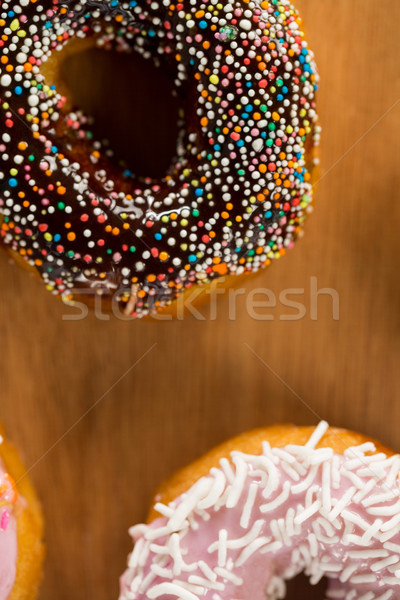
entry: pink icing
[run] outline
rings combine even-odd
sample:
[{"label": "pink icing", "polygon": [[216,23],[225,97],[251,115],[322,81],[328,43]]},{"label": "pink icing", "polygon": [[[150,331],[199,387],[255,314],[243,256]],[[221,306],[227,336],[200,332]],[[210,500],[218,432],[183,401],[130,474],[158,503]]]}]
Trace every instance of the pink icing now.
[{"label": "pink icing", "polygon": [[237,452],[232,453],[230,461],[223,459],[220,468],[216,468],[168,506],[157,504],[156,509],[163,515],[149,525],[138,525],[129,530],[136,544],[129,558],[128,567],[121,579],[120,600],[171,599],[194,600],[274,600],[285,597],[285,581],[303,571],[310,576],[310,583],[316,583],[325,575],[329,581],[327,597],[346,600],[393,600],[400,597],[400,456],[370,455],[374,448],[371,443],[347,449],[344,455],[335,454],[331,448],[315,449],[316,444],[326,428],[323,422],[305,446],[288,446],[282,449],[272,448],[264,444],[261,456],[252,456]]},{"label": "pink icing", "polygon": [[[6,503],[4,497],[0,497],[0,600],[8,600],[15,581],[17,557],[17,533],[16,520],[9,503]],[[6,472],[0,461],[0,482]]]}]

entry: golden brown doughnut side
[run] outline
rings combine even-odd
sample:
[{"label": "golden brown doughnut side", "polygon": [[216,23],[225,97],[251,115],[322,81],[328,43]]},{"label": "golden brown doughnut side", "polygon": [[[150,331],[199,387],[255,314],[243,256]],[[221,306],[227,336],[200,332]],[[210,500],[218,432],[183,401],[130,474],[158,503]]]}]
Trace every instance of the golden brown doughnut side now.
[{"label": "golden brown doughnut side", "polygon": [[[262,450],[262,442],[267,441],[273,447],[283,447],[289,444],[304,445],[308,440],[316,427],[299,427],[287,424],[282,424],[251,430],[228,440],[211,450],[189,465],[179,470],[158,487],[146,522],[150,522],[160,515],[153,508],[154,502],[161,502],[167,504],[190,488],[197,480],[208,474],[211,468],[218,467],[221,458],[228,457],[232,451],[239,451],[249,454],[260,455]],[[379,442],[360,433],[340,428],[329,428],[317,446],[319,448],[330,447],[338,454],[343,454],[348,447],[360,445],[371,440],[376,446],[376,452],[384,452],[388,457],[396,453]]]},{"label": "golden brown doughnut side", "polygon": [[16,482],[18,494],[18,498],[15,508],[17,524],[18,557],[16,579],[9,600],[33,600],[37,598],[38,590],[42,575],[42,566],[45,549],[42,541],[43,533],[43,519],[41,507],[38,498],[30,480],[26,474],[26,470],[16,450],[8,441],[4,440],[0,447],[0,456],[7,471]]}]

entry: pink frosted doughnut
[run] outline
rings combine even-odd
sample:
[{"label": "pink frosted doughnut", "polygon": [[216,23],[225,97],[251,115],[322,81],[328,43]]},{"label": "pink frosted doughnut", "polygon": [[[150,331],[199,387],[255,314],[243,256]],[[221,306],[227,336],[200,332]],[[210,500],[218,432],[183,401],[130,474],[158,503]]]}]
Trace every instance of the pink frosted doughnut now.
[{"label": "pink frosted doughnut", "polygon": [[400,597],[400,457],[358,433],[329,428],[323,421],[316,429],[277,426],[255,431],[231,440],[180,472],[162,487],[150,514],[151,523],[134,526],[130,531],[135,543],[121,582],[120,600],[158,599],[203,600],[275,600],[285,597],[285,581],[304,571],[314,585],[323,577],[328,578],[327,598],[346,600],[394,600]]},{"label": "pink frosted doughnut", "polygon": [[0,600],[35,600],[38,595],[38,590],[41,579],[44,548],[42,540],[43,532],[43,519],[40,505],[25,468],[16,451],[2,435],[2,428],[0,425]]}]

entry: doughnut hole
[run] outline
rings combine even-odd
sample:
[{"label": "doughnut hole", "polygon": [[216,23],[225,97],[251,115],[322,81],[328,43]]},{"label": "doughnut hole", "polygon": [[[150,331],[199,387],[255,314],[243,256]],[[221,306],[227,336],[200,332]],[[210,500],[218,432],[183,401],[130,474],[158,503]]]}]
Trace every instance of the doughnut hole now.
[{"label": "doughnut hole", "polygon": [[45,64],[43,70],[49,84],[55,82],[57,88],[67,99],[67,106],[72,109],[80,109],[94,120],[90,126],[96,140],[107,140],[114,156],[111,160],[115,166],[122,160],[125,168],[129,169],[136,176],[158,178],[164,176],[176,153],[179,101],[173,94],[173,79],[160,68],[156,68],[151,60],[146,60],[134,52],[127,54],[111,50],[104,50],[93,45],[93,40],[76,41],[68,44],[58,56],[49,60],[50,68]]},{"label": "doughnut hole", "polygon": [[328,581],[325,577],[316,585],[311,585],[307,576],[302,573],[292,579],[285,582],[287,590],[285,596],[285,600],[324,600],[326,596]]}]

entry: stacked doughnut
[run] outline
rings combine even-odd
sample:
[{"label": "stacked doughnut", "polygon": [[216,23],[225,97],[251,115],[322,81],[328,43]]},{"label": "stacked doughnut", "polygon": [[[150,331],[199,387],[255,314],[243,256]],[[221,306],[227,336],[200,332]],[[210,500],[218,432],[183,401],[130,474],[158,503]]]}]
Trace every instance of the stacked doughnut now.
[{"label": "stacked doughnut", "polygon": [[37,595],[38,587],[41,577],[41,569],[44,551],[42,542],[43,524],[40,506],[32,485],[26,475],[26,471],[13,447],[0,435],[0,600],[34,600]]},{"label": "stacked doughnut", "polygon": [[[238,1],[198,0],[183,3],[166,0],[40,0],[4,0],[0,10],[0,80],[1,132],[0,213],[2,242],[22,264],[39,273],[48,290],[68,300],[98,293],[114,299],[131,315],[139,317],[170,303],[186,289],[221,277],[257,271],[285,253],[300,232],[312,199],[313,149],[318,139],[315,97],[318,79],[313,56],[305,39],[299,15],[289,0],[242,0]],[[86,116],[76,108],[73,112],[46,72],[46,63],[51,62],[54,74],[63,47],[85,37],[102,47],[139,52],[169,73],[181,102],[182,116],[176,158],[162,180],[136,177],[94,138]]]},{"label": "stacked doughnut", "polygon": [[323,576],[328,578],[327,598],[349,600],[394,600],[400,596],[400,456],[359,434],[340,429],[330,429],[323,421],[317,428],[286,426],[276,426],[250,432],[227,442],[174,476],[159,490],[149,517],[149,524],[135,526],[129,531],[136,543],[121,581],[121,600],[147,599],[214,600],[274,600],[285,597],[285,581],[304,571],[315,585]]}]

